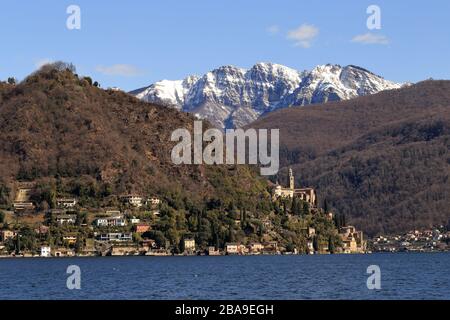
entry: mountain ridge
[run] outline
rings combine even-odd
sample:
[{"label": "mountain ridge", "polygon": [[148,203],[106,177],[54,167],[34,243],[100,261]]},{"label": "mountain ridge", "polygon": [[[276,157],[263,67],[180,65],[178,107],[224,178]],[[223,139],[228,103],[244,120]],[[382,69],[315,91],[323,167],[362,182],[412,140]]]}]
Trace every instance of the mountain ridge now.
[{"label": "mountain ridge", "polygon": [[207,119],[214,125],[221,128],[244,127],[261,116],[275,110],[293,106],[313,104],[350,99],[358,96],[376,93],[383,90],[396,89],[400,88],[402,84],[391,82],[361,67],[350,65],[344,67],[330,64],[317,66],[311,70],[300,71],[278,64],[267,62],[260,62],[248,69],[228,65],[217,68],[201,76],[189,76],[182,80],[162,80],[143,88],[131,91],[131,94],[144,101],[161,104],[194,114],[199,118]]}]

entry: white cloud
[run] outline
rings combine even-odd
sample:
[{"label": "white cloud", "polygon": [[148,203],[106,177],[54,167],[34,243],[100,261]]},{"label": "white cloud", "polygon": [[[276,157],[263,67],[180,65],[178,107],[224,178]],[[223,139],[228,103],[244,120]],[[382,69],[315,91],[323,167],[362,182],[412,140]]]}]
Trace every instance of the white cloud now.
[{"label": "white cloud", "polygon": [[295,29],[289,31],[287,35],[287,39],[293,40],[296,46],[300,46],[304,48],[308,48],[311,47],[311,43],[314,38],[319,34],[319,29],[313,25],[306,24],[302,24],[302,25]]},{"label": "white cloud", "polygon": [[51,59],[47,58],[42,58],[44,59],[40,59],[35,62],[35,65],[36,69],[40,69],[43,66],[47,64],[49,64],[55,62]]},{"label": "white cloud", "polygon": [[113,64],[115,65],[107,66],[101,66],[101,65],[96,67],[96,71],[105,75],[112,76],[120,76],[131,77],[139,75],[143,73],[136,67],[132,65],[126,64]]},{"label": "white cloud", "polygon": [[267,32],[271,35],[275,35],[279,33],[280,29],[278,25],[272,25],[267,28]]},{"label": "white cloud", "polygon": [[389,39],[385,36],[372,33],[369,32],[369,33],[358,35],[352,38],[352,42],[354,42],[366,44],[376,44],[385,45],[389,44]]}]

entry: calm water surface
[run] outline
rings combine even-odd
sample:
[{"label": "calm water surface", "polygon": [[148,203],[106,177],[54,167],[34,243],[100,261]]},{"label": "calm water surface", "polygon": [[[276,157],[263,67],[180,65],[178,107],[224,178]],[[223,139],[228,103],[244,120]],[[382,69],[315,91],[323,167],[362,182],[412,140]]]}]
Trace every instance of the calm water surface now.
[{"label": "calm water surface", "polygon": [[[0,259],[0,299],[450,299],[450,253],[414,254],[327,255],[307,256],[243,256],[193,257],[127,257],[32,259],[23,258],[15,259]],[[381,290],[368,290],[366,285],[367,277],[366,270],[369,265],[378,265],[381,269]],[[69,290],[66,286],[67,277],[66,270],[69,265],[78,265],[81,269],[81,290]]]}]

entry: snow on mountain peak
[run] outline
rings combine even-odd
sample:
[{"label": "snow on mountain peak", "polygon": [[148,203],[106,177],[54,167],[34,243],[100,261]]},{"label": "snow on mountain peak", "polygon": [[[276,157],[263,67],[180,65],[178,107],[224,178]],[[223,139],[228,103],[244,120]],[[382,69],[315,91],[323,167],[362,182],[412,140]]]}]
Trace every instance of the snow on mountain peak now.
[{"label": "snow on mountain peak", "polygon": [[134,91],[135,96],[145,101],[167,105],[185,111],[194,113],[200,118],[207,119],[215,125],[222,128],[241,127],[255,120],[261,115],[276,109],[297,105],[303,105],[350,99],[358,96],[371,94],[384,90],[399,88],[403,85],[388,81],[360,67],[351,65],[343,67],[339,65],[326,64],[317,66],[310,71],[301,72],[283,65],[266,62],[260,62],[248,69],[240,68],[230,65],[220,67],[209,72],[200,77],[190,76],[182,80],[163,80],[155,83],[146,88]]}]

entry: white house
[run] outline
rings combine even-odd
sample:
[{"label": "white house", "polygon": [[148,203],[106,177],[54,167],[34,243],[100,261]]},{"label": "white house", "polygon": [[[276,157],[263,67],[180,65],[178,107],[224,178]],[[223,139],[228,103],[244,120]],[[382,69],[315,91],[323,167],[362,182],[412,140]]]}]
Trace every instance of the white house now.
[{"label": "white house", "polygon": [[76,215],[58,215],[56,219],[57,223],[61,225],[68,224],[74,224],[76,221]]},{"label": "white house", "polygon": [[135,217],[132,217],[130,220],[131,224],[138,224],[140,223],[140,219]]},{"label": "white house", "polygon": [[132,233],[105,233],[107,234],[102,234],[99,236],[99,240],[102,241],[110,241],[119,242],[132,241]]},{"label": "white house", "polygon": [[314,254],[314,246],[312,241],[308,241],[307,244],[308,255],[309,254]]},{"label": "white house", "polygon": [[95,225],[98,227],[107,227],[108,225],[108,219],[106,218],[97,218],[95,221]]},{"label": "white house", "polygon": [[73,198],[59,198],[56,200],[57,206],[67,208],[72,208],[76,206],[77,202],[77,200]]},{"label": "white house", "polygon": [[96,226],[98,227],[102,227],[115,226],[122,227],[126,226],[126,220],[120,215],[121,216],[107,217],[97,218],[95,221]]},{"label": "white house", "polygon": [[124,202],[126,202],[131,205],[138,208],[142,206],[142,197],[141,197],[137,195],[126,195],[121,197]]},{"label": "white house", "polygon": [[240,252],[240,244],[236,243],[226,243],[225,245],[225,249],[227,254],[239,254]]},{"label": "white house", "polygon": [[150,197],[149,199],[148,197],[146,204],[149,205],[158,205],[162,202],[161,201],[159,198],[155,197]]},{"label": "white house", "polygon": [[50,257],[51,255],[51,247],[47,246],[43,246],[42,245],[41,250],[40,256],[43,257]]}]

